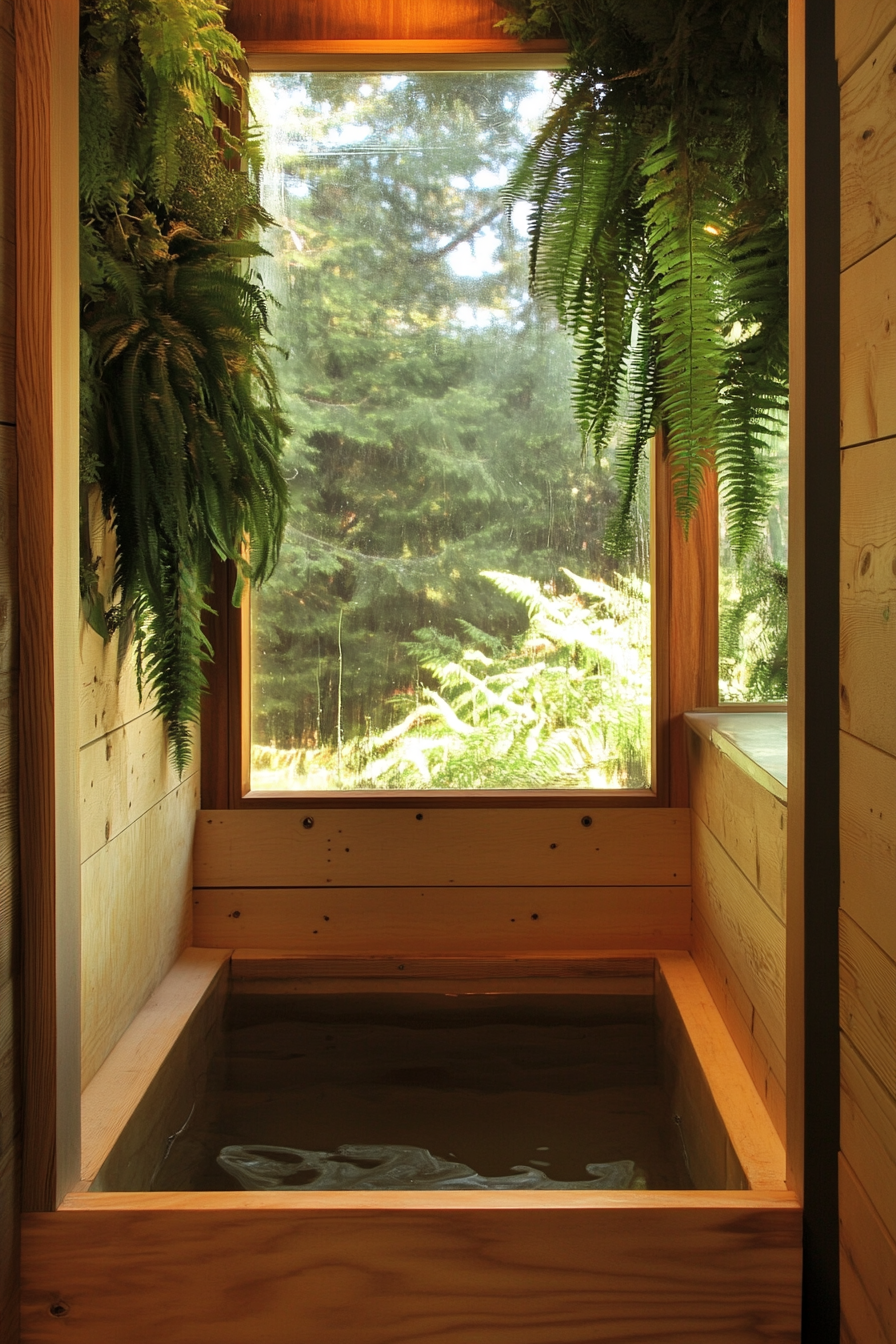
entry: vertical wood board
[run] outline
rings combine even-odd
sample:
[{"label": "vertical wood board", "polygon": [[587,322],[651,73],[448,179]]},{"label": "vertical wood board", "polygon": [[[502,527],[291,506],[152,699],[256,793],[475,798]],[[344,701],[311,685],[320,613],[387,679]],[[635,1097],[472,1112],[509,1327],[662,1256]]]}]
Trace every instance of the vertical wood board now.
[{"label": "vertical wood board", "polygon": [[842,454],[841,475],[840,590],[841,615],[840,650],[840,725],[846,732],[896,756],[896,438],[854,448]]},{"label": "vertical wood board", "polygon": [[889,1344],[896,1336],[896,1245],[887,1232],[851,1167],[841,1153],[840,1162],[840,1230],[842,1281],[842,1308],[848,1327],[859,1344]]},{"label": "vertical wood board", "polygon": [[167,973],[190,940],[191,857],[195,812],[198,802],[198,775],[193,776],[82,864],[82,900],[83,904],[81,1001],[83,1018],[81,1048],[82,1087],[86,1086],[146,1000]]},{"label": "vertical wood board", "polygon": [[891,436],[896,432],[896,239],[893,239],[845,271],[841,278],[841,447],[846,447]]},{"label": "vertical wood board", "polygon": [[892,1097],[896,1095],[896,965],[848,915],[841,911],[840,926],[840,1013],[842,1029],[856,1049],[873,1069]]},{"label": "vertical wood board", "polygon": [[896,960],[896,758],[844,732],[841,736],[841,906],[892,960]]},{"label": "vertical wood board", "polygon": [[844,86],[841,97],[841,267],[846,268],[896,235],[896,30],[895,26]]},{"label": "vertical wood board", "polygon": [[787,821],[787,806],[744,772],[726,755],[694,731],[689,731],[690,792],[692,812],[700,818],[751,883],[778,916],[785,920]]},{"label": "vertical wood board", "polygon": [[10,30],[0,24],[0,127],[4,128],[0,140],[0,423],[13,424],[16,418],[15,403],[15,146],[14,124],[15,104],[15,46]]},{"label": "vertical wood board", "polygon": [[841,1035],[841,1146],[844,1156],[867,1192],[890,1236],[896,1240],[896,1100],[886,1090],[858,1054],[847,1037]]},{"label": "vertical wood board", "polygon": [[785,926],[771,910],[698,817],[693,817],[693,896],[694,904],[758,1010],[780,1054],[785,1056]]},{"label": "vertical wood board", "polygon": [[537,1208],[500,1201],[505,1207],[428,1209],[405,1195],[399,1207],[339,1210],[265,1208],[264,1196],[252,1209],[160,1212],[109,1208],[108,1196],[81,1196],[103,1204],[25,1222],[23,1344],[49,1344],[60,1333],[48,1307],[61,1299],[69,1306],[63,1331],[72,1344],[158,1344],[245,1344],[250,1336],[270,1344],[296,1344],[296,1323],[313,1344],[442,1344],[451,1339],[487,1344],[588,1344],[625,1339],[627,1344],[692,1344],[696,1334],[728,1344],[798,1344],[800,1223],[796,1202],[784,1194],[764,1208],[750,1195],[740,1207],[729,1193],[729,1207],[686,1207],[640,1206]]}]

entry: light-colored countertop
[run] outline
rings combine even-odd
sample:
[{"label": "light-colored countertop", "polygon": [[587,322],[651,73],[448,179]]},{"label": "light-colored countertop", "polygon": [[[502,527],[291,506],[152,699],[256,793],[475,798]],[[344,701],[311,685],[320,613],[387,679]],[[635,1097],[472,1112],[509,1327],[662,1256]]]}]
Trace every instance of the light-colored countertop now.
[{"label": "light-colored countertop", "polygon": [[700,710],[684,715],[690,729],[706,739],[737,763],[743,770],[782,801],[787,802],[787,718],[786,705],[779,709],[770,707],[734,709]]}]

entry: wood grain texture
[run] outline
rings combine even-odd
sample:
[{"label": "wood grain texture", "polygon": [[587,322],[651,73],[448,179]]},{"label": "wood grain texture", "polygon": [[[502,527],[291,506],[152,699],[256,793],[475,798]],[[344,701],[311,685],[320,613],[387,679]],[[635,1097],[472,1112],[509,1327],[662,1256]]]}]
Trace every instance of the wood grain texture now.
[{"label": "wood grain texture", "polygon": [[[205,1056],[201,1064],[207,1065],[211,1050],[205,1046],[223,1010],[222,993],[226,989],[229,952],[188,947],[144,1005],[81,1095],[82,1139],[81,1180],[93,1182],[105,1166],[106,1183],[98,1188],[145,1189],[164,1148],[165,1135],[173,1131],[170,1102],[185,1088],[189,1097],[196,1081],[192,1069],[183,1068],[197,1051]],[[116,1186],[115,1178],[127,1176],[134,1182]],[[110,1160],[117,1146],[128,1151],[116,1153],[117,1161]],[[187,1099],[181,1123],[191,1104]],[[127,1129],[129,1141],[121,1143]]]},{"label": "wood grain texture", "polygon": [[841,1148],[846,1159],[862,1184],[891,1237],[896,1239],[896,1100],[884,1087],[855,1050],[847,1037],[841,1036]]},{"label": "wood grain texture", "polygon": [[0,1154],[0,1341],[4,1344],[19,1344],[19,1271],[20,1239],[19,1235],[21,1155],[20,1146],[17,1142]]},{"label": "wood grain texture", "polygon": [[841,486],[840,591],[841,611],[840,660],[840,725],[844,730],[892,755],[896,755],[896,438],[885,442],[854,448],[842,455]]},{"label": "wood grain texture", "polygon": [[896,758],[844,732],[841,739],[841,906],[892,960],[896,960]]},{"label": "wood grain texture", "polygon": [[764,1103],[781,1142],[786,1141],[786,1067],[784,1057],[776,1046],[743,986],[699,912],[694,910],[691,953],[757,1091]]},{"label": "wood grain texture", "polygon": [[646,977],[653,981],[654,958],[621,955],[611,958],[592,956],[564,957],[503,957],[499,958],[446,956],[429,958],[408,958],[399,962],[395,958],[377,957],[311,957],[264,949],[233,950],[230,971],[234,980],[259,979],[279,980],[305,976],[383,978],[395,978],[397,972],[404,972],[410,977],[447,979],[566,978],[578,981],[585,979],[602,979],[613,985],[621,978]]},{"label": "wood grain texture", "polygon": [[862,63],[867,59],[896,23],[896,15],[893,11],[892,0],[839,0],[836,6],[836,52],[839,80],[842,85]]},{"label": "wood grain texture", "polygon": [[896,238],[848,268],[841,278],[841,447],[846,447],[892,436],[896,431]]},{"label": "wood grain texture", "polygon": [[784,1147],[750,1078],[697,966],[688,953],[658,953],[658,998],[666,989],[680,1018],[686,1040],[709,1090],[712,1103],[717,1110],[735,1161],[726,1153],[726,1169],[729,1175],[728,1188],[739,1188],[731,1173],[738,1173],[745,1179],[747,1188],[758,1190],[783,1190],[785,1186],[785,1158]]},{"label": "wood grain texture", "polygon": [[735,971],[751,1002],[757,1009],[780,1055],[785,1057],[785,927],[700,819],[693,816],[693,905]]},{"label": "wood grain texture", "polygon": [[[193,876],[198,887],[310,887],[451,885],[473,886],[689,885],[688,810],[597,809],[590,815],[584,807],[556,809],[427,809],[423,803],[418,809],[363,810],[332,808],[246,812],[201,811],[197,821]],[[583,814],[592,819],[583,826]]]},{"label": "wood grain texture", "polygon": [[18,668],[19,656],[18,603],[18,565],[17,484],[18,480],[16,431],[12,426],[0,425],[0,677]]},{"label": "wood grain texture", "polygon": [[81,857],[83,862],[198,771],[198,763],[194,758],[183,781],[179,780],[177,771],[171,760],[164,722],[152,713],[143,714],[80,749]]},{"label": "wood grain texture", "polygon": [[16,5],[17,271],[17,450],[29,469],[19,473],[19,517],[29,521],[19,532],[20,602],[29,615],[20,636],[20,807],[22,852],[28,856],[22,871],[24,1023],[23,1062],[29,1123],[24,1156],[24,1206],[51,1210],[78,1178],[79,1139],[78,1018],[78,956],[77,701],[75,676],[79,611],[78,513],[79,368],[77,231],[71,226],[78,209],[78,120],[71,115],[78,98],[78,7],[74,0],[18,0]]},{"label": "wood grain texture", "polygon": [[319,955],[464,954],[473,956],[570,953],[629,948],[687,948],[689,939],[690,887],[530,888],[474,887],[254,889],[250,888],[193,889],[193,938],[196,945],[216,947],[275,948]]},{"label": "wood grain texture", "polygon": [[0,985],[19,974],[20,934],[20,870],[18,836],[18,801],[17,794],[18,772],[17,733],[17,678],[15,673],[0,674]]},{"label": "wood grain texture", "polygon": [[15,179],[15,140],[14,129],[15,89],[15,47],[11,32],[0,24],[0,125],[3,129],[0,139],[0,423],[10,424],[15,422]]},{"label": "wood grain texture", "polygon": [[491,0],[330,0],[324,5],[305,0],[297,4],[286,4],[278,0],[232,0],[227,17],[228,27],[243,41],[274,40],[368,40],[409,39],[496,40],[504,35],[493,26],[509,12]]},{"label": "wood grain texture", "polygon": [[785,920],[786,888],[787,806],[743,771],[725,754],[694,731],[689,731],[689,771],[691,807],[776,914]]},{"label": "wood grain texture", "polygon": [[795,1343],[799,1338],[800,1218],[792,1196],[727,1195],[721,1207],[707,1196],[590,1196],[590,1204],[566,1199],[563,1207],[500,1196],[486,1207],[471,1205],[466,1191],[456,1201],[404,1194],[320,1208],[311,1196],[277,1209],[267,1200],[180,1196],[177,1209],[152,1211],[154,1196],[79,1196],[64,1214],[26,1219],[24,1227],[23,1344],[45,1344],[62,1334],[48,1307],[61,1299],[70,1306],[62,1327],[71,1344],[158,1344],[244,1344],[249,1337],[271,1344],[295,1344],[297,1321],[304,1337],[316,1344],[445,1344],[449,1340],[493,1344],[581,1344],[625,1340],[627,1344],[693,1344],[697,1338],[734,1344]]},{"label": "wood grain texture", "polygon": [[194,775],[82,864],[81,1035],[82,1087],[86,1086],[153,990],[157,987],[190,940],[191,857],[195,812],[198,802],[198,775]]},{"label": "wood grain texture", "polygon": [[890,1344],[896,1337],[896,1244],[888,1234],[852,1168],[841,1153],[839,1190],[840,1194],[841,1310],[848,1329],[859,1344]]},{"label": "wood grain texture", "polygon": [[896,1096],[896,965],[848,915],[841,911],[840,926],[840,1017],[842,1030],[891,1094]]},{"label": "wood grain texture", "polygon": [[718,705],[719,683],[718,625],[718,488],[715,473],[707,472],[696,515],[691,520],[687,537],[674,511],[671,481],[671,461],[664,462],[666,485],[655,505],[670,510],[669,553],[669,688],[668,692],[670,793],[669,801],[674,808],[688,805],[688,732],[683,715],[698,708],[710,708]]},{"label": "wood grain texture", "polygon": [[562,41],[545,40],[522,44],[513,41],[464,39],[460,40],[393,39],[385,41],[248,41],[244,43],[249,67],[251,71],[393,71],[407,69],[418,71],[522,70],[561,69],[567,64],[567,44]]},{"label": "wood grain texture", "polygon": [[844,86],[841,97],[841,266],[845,269],[896,234],[896,68],[896,31],[894,27]]}]

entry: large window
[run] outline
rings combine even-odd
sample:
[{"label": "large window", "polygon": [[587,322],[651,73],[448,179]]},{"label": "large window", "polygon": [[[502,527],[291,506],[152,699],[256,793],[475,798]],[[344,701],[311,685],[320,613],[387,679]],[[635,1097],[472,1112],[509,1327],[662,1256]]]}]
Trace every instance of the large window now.
[{"label": "large window", "polygon": [[279,570],[251,604],[251,786],[254,791],[649,788],[651,784],[651,618],[648,481],[641,481],[633,550],[612,555],[605,540],[618,501],[611,460],[585,453],[570,408],[570,339],[528,292],[527,207],[507,204],[505,188],[536,123],[550,108],[551,76],[533,71],[312,74],[254,75],[251,101],[265,144],[263,200],[275,223],[267,233],[265,279],[279,303],[271,315],[291,436],[287,466],[292,492],[291,518]]}]

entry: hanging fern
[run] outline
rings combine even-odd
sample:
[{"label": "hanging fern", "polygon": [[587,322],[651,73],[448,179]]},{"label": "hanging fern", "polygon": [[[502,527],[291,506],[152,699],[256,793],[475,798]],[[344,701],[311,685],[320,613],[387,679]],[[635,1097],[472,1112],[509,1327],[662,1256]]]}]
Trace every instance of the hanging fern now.
[{"label": "hanging fern", "polygon": [[558,78],[559,100],[508,188],[508,199],[530,201],[531,273],[534,291],[550,300],[573,335],[577,354],[572,397],[583,434],[601,456],[615,444],[622,503],[608,540],[621,551],[628,544],[636,478],[650,431],[665,426],[678,515],[686,527],[697,506],[705,469],[716,466],[732,544],[740,560],[755,549],[771,497],[771,449],[785,432],[787,403],[786,7],[780,0],[591,0],[515,0],[516,14],[501,25],[523,40],[559,31],[570,42],[570,68]]},{"label": "hanging fern", "polygon": [[202,629],[213,555],[237,562],[237,602],[245,580],[261,582],[276,564],[288,498],[279,465],[284,425],[267,348],[267,295],[246,265],[262,252],[253,237],[265,219],[252,178],[239,164],[252,158],[252,145],[230,131],[217,113],[242,96],[241,48],[223,27],[220,5],[199,0],[94,0],[82,9],[81,80],[82,376],[82,480],[98,483],[117,546],[112,606],[107,609],[98,592],[97,565],[85,524],[82,563],[82,596],[89,623],[107,639],[120,624],[135,633],[138,677],[155,691],[156,708],[167,724],[174,759],[181,772],[190,758],[190,725],[197,720],[204,681],[200,663],[211,654]]}]

